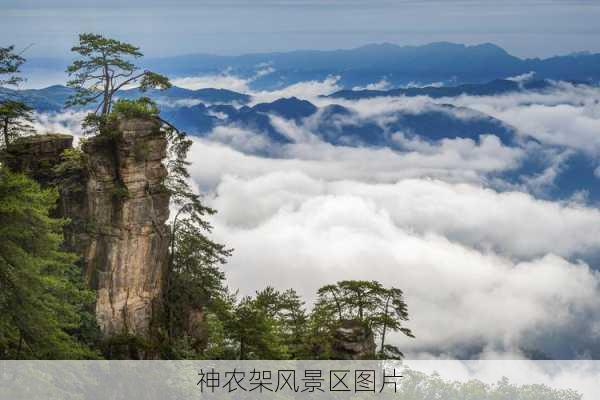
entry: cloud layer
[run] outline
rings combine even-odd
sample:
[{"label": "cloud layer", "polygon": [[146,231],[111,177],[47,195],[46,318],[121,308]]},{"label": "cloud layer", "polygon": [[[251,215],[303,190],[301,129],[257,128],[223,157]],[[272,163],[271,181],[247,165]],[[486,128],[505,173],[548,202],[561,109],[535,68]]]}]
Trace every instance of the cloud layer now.
[{"label": "cloud layer", "polygon": [[[434,354],[446,353],[463,357],[490,347],[498,351],[514,351],[531,346],[537,350],[555,354],[561,350],[541,339],[550,332],[567,334],[595,311],[598,293],[598,276],[586,264],[568,261],[558,254],[569,255],[599,244],[596,239],[578,241],[584,231],[592,237],[600,218],[596,210],[561,207],[520,194],[503,194],[471,185],[422,180],[402,180],[394,184],[371,184],[348,181],[329,182],[297,172],[274,172],[247,179],[228,176],[221,181],[211,202],[220,212],[214,221],[216,236],[236,249],[236,254],[227,269],[231,284],[249,294],[257,287],[272,285],[281,288],[294,287],[310,300],[320,285],[344,279],[375,279],[405,290],[412,316],[410,326],[417,333],[418,340],[396,339],[403,349]],[[552,248],[562,237],[557,229],[566,237],[573,231],[572,240]],[[599,328],[591,322],[579,328],[591,333]]]},{"label": "cloud layer", "polygon": [[[354,112],[348,118],[362,118],[381,123],[398,110],[417,114],[446,103],[486,113],[514,127],[518,144],[506,145],[495,135],[427,141],[412,137],[409,132],[387,132],[402,148],[347,146],[328,144],[316,135],[321,113],[299,122],[270,115],[271,124],[293,143],[279,145],[246,125],[219,126],[204,138],[194,138],[189,167],[196,186],[206,193],[206,201],[220,212],[213,219],[215,238],[236,249],[226,268],[229,286],[247,294],[267,285],[297,289],[310,303],[318,286],[344,279],[373,279],[404,289],[411,317],[409,325],[418,338],[391,337],[410,357],[519,357],[534,351],[558,358],[600,357],[600,322],[598,261],[600,257],[600,210],[581,196],[565,201],[541,200],[538,189],[553,185],[570,153],[577,152],[593,157],[600,151],[600,90],[562,83],[553,91],[495,96],[464,96],[452,99],[408,98],[383,98],[355,101],[335,100]],[[294,95],[326,108],[335,101],[318,96],[339,89],[337,77],[305,82],[276,91],[253,93],[255,103]],[[529,162],[534,157],[546,158],[549,166],[542,173],[528,177],[520,185],[508,183],[502,176]],[[78,131],[79,114],[37,116],[44,130]],[[474,119],[473,112],[458,108],[448,111],[458,118]],[[237,82],[226,76],[223,86],[248,88],[248,81]],[[210,80],[193,83],[215,87]]]}]

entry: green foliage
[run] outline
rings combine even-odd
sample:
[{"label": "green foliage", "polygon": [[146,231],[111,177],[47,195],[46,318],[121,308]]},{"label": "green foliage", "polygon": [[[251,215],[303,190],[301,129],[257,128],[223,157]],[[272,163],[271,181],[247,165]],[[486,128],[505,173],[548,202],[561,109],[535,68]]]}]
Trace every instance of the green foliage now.
[{"label": "green foliage", "polygon": [[0,144],[7,147],[7,144],[11,143],[18,137],[34,133],[31,123],[33,122],[32,109],[24,103],[17,101],[8,100],[0,103],[0,130],[1,134],[0,139]]},{"label": "green foliage", "polygon": [[280,328],[277,316],[280,305],[279,299],[280,293],[275,291],[271,288],[267,288],[261,292],[257,292],[255,298],[244,297],[233,307],[230,319],[226,321],[225,325],[232,334],[232,338],[237,345],[240,359],[287,359],[288,355],[282,338],[279,334]]},{"label": "green foliage", "polygon": [[101,135],[109,139],[113,139],[117,138],[119,134],[117,126],[119,120],[125,118],[147,118],[160,120],[159,115],[159,110],[155,102],[146,97],[133,100],[120,99],[115,102],[110,113],[105,115],[98,115],[93,113],[87,114],[82,123],[84,135],[89,136]]},{"label": "green foliage", "polygon": [[[74,265],[75,256],[60,250],[64,221],[48,217],[57,200],[57,190],[44,190],[25,176],[11,173],[0,166],[0,358],[84,358],[97,356],[90,346],[113,358],[138,358],[159,348],[166,358],[249,359],[285,359],[330,358],[336,354],[332,350],[333,332],[342,319],[360,320],[381,337],[380,355],[385,358],[398,358],[402,356],[399,350],[385,343],[386,331],[399,331],[412,338],[412,333],[401,325],[409,317],[400,289],[386,289],[376,281],[343,281],[319,289],[317,303],[311,313],[307,313],[304,302],[293,289],[281,292],[269,287],[240,299],[228,292],[221,267],[233,251],[210,238],[212,227],[208,219],[216,211],[204,205],[201,196],[190,188],[187,155],[192,143],[186,134],[160,118],[158,106],[146,96],[135,100],[115,99],[118,91],[130,85],[137,85],[142,92],[152,88],[167,89],[171,84],[165,76],[149,71],[142,71],[131,61],[143,57],[138,47],[99,35],[86,33],[79,36],[79,44],[71,49],[80,56],[66,69],[71,78],[67,85],[77,90],[68,102],[69,106],[97,105],[95,112],[87,115],[83,123],[84,132],[97,135],[115,146],[119,135],[117,124],[123,118],[146,118],[160,121],[162,133],[168,140],[167,175],[164,185],[175,211],[169,231],[169,259],[167,264],[162,327],[158,329],[159,337],[148,339],[127,335],[114,337],[100,345],[100,335],[92,310],[94,294],[84,288],[79,271]],[[79,149],[68,149],[61,155],[61,161],[52,171],[59,178],[55,183],[63,194],[80,192],[87,159]],[[0,127],[5,145],[31,130],[32,110],[18,101],[6,101],[0,104]],[[19,68],[25,60],[10,47],[0,49],[0,79],[0,84],[17,84]],[[129,192],[118,177],[112,193],[115,203],[128,198]],[[136,159],[146,159],[148,148],[135,148]]]},{"label": "green foliage", "polygon": [[7,47],[0,47],[0,86],[11,85],[16,85],[24,79],[18,76],[20,66],[26,61],[21,55],[16,53],[14,46],[9,46]]},{"label": "green foliage", "polygon": [[327,305],[322,302],[318,302],[313,309],[309,316],[307,324],[307,332],[305,342],[305,350],[308,355],[305,359],[321,359],[326,360],[334,358],[335,353],[332,347],[334,339],[334,331],[340,321],[336,317],[336,313]]},{"label": "green foliage", "polygon": [[149,97],[143,97],[134,100],[118,99],[114,104],[111,117],[116,118],[120,117],[131,118],[158,117],[159,110],[155,102],[153,102]]},{"label": "green foliage", "polygon": [[96,357],[96,353],[90,350],[84,342],[92,339],[92,318],[88,311],[94,300],[93,292],[84,289],[78,269],[74,266],[75,256],[60,250],[63,221],[49,217],[50,210],[56,205],[57,193],[55,189],[41,189],[39,185],[24,175],[13,173],[0,166],[0,358],[39,358],[44,359],[65,358],[70,359]]},{"label": "green foliage", "polygon": [[112,189],[111,194],[114,202],[121,202],[129,198],[130,194],[128,190],[122,183],[119,182],[118,181]]},{"label": "green foliage", "polygon": [[456,400],[474,399],[481,400],[582,400],[582,395],[570,389],[554,389],[542,384],[522,385],[512,384],[506,377],[494,384],[488,384],[475,380],[464,382],[443,380],[437,373],[430,375],[417,371],[407,369],[402,372],[403,377],[398,387],[397,398],[411,400],[424,400],[433,399]]},{"label": "green foliage", "polygon": [[[385,289],[376,281],[344,281],[321,288],[318,302],[309,314],[300,296],[292,289],[281,292],[269,287],[257,292],[254,297],[248,296],[239,299],[221,286],[222,276],[217,268],[211,272],[205,272],[205,277],[212,277],[212,282],[206,279],[204,285],[199,284],[188,298],[178,297],[179,304],[202,308],[204,312],[203,335],[200,347],[195,339],[183,330],[177,332],[171,349],[181,358],[224,359],[331,359],[337,357],[333,348],[335,331],[346,318],[357,320],[361,312],[366,326],[379,333],[381,340],[380,358],[399,359],[404,355],[395,347],[385,343],[385,331],[399,331],[413,338],[411,331],[400,324],[409,318],[401,291],[395,288]],[[175,292],[190,290],[190,283],[199,280],[179,273],[180,282],[173,286]],[[334,297],[327,294],[335,292],[342,311],[341,318]],[[184,312],[175,315],[188,315]]]},{"label": "green foliage", "polygon": [[105,340],[101,341],[100,346],[102,353],[109,359],[122,359],[126,360],[137,359],[143,359],[146,354],[153,352],[156,345],[147,339],[136,335],[124,333],[125,334],[115,335]]},{"label": "green foliage", "polygon": [[[29,134],[33,132],[31,124],[32,120],[32,109],[21,101],[8,99],[0,102],[0,147],[5,146],[12,142],[15,138]],[[25,62],[24,58],[14,52],[14,45],[7,47],[0,47],[0,87],[6,85],[16,85],[23,80],[19,75],[19,68]]]},{"label": "green foliage", "polygon": [[305,309],[305,304],[296,291],[292,289],[288,289],[279,295],[278,301],[279,305],[277,316],[280,328],[280,334],[287,349],[288,357],[292,359],[303,359],[308,358],[310,352],[307,348],[306,344],[308,336],[308,330],[307,325],[309,318]]},{"label": "green foliage", "polygon": [[128,85],[137,85],[142,92],[152,88],[166,89],[171,86],[168,78],[153,72],[139,69],[132,61],[143,56],[138,47],[130,44],[96,34],[86,33],[79,35],[79,43],[70,50],[77,53],[80,58],[74,61],[66,70],[72,79],[67,82],[67,86],[75,88],[76,92],[67,102],[67,106],[83,106],[97,103],[96,113],[106,117],[110,114],[115,94]]},{"label": "green foliage", "polygon": [[270,286],[261,291],[257,291],[254,297],[247,296],[238,300],[235,296],[229,294],[214,301],[207,319],[208,323],[207,347],[203,352],[203,358],[230,359],[303,359],[309,354],[306,350],[306,325],[307,317],[304,304],[293,290],[282,292],[277,291]]},{"label": "green foliage", "polygon": [[[339,321],[346,320],[358,320],[374,332],[379,334],[381,342],[379,352],[380,358],[402,358],[402,353],[393,346],[385,344],[386,334],[390,331],[398,331],[409,337],[414,337],[410,329],[403,327],[402,323],[408,320],[407,306],[403,298],[403,292],[397,288],[384,288],[378,281],[347,280],[338,282],[337,284],[324,286],[318,290],[318,299],[315,310],[320,319],[319,324],[333,330]],[[324,347],[329,346],[321,341],[320,345]]]},{"label": "green foliage", "polygon": [[202,353],[203,358],[208,359],[236,359],[237,355],[237,348],[232,340],[224,322],[215,312],[209,312],[206,317],[207,339],[206,346]]},{"label": "green foliage", "polygon": [[[192,143],[184,133],[167,124],[163,127],[169,143],[166,167],[169,172],[163,186],[170,195],[172,205],[177,210],[171,223],[169,254],[167,273],[166,298],[164,314],[169,339],[172,343],[183,337],[197,337],[193,345],[198,349],[198,327],[190,326],[188,316],[193,312],[211,312],[217,303],[222,306],[227,295],[223,283],[225,277],[220,267],[233,252],[224,245],[213,241],[209,236],[213,228],[206,218],[216,211],[203,205],[200,196],[192,190],[188,182],[189,176],[186,159],[188,151]],[[221,315],[226,315],[223,308]]]},{"label": "green foliage", "polygon": [[103,133],[104,135],[109,137],[112,136],[113,131],[109,131],[107,127],[108,118],[106,116],[102,116],[92,113],[88,113],[84,118],[82,122],[82,129],[84,136],[94,136]]},{"label": "green foliage", "polygon": [[83,191],[82,180],[86,163],[86,156],[79,148],[70,148],[64,150],[61,155],[61,162],[54,166],[53,171],[54,175],[58,178],[56,183],[60,190],[72,193],[81,192]]}]

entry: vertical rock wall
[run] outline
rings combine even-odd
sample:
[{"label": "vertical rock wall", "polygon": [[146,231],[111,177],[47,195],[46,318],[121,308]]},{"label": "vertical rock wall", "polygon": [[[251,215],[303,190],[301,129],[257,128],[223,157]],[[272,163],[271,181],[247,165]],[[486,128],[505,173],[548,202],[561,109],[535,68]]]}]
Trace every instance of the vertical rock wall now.
[{"label": "vertical rock wall", "polygon": [[[152,119],[125,119],[118,122],[114,139],[99,135],[86,140],[82,147],[84,153],[85,165],[78,179],[81,183],[76,190],[62,190],[59,211],[61,216],[69,218],[72,222],[65,232],[67,247],[82,256],[83,273],[90,287],[97,291],[96,314],[98,323],[105,337],[109,337],[121,334],[148,335],[160,304],[164,270],[168,256],[168,228],[166,224],[169,214],[169,196],[163,185],[167,171],[162,161],[166,158],[167,142],[158,122]],[[21,139],[13,149],[13,169],[26,172],[44,184],[48,184],[47,173],[59,161],[63,149],[71,147],[72,138],[64,135],[44,135]]]},{"label": "vertical rock wall", "polygon": [[103,333],[108,336],[124,333],[145,335],[149,329],[161,296],[163,272],[168,255],[168,239],[166,222],[169,214],[169,196],[162,185],[167,173],[162,161],[166,156],[167,143],[158,123],[152,120],[129,119],[119,122],[117,139],[112,140],[98,136],[87,141],[82,148],[88,159],[88,178],[86,184],[87,206],[87,219],[91,225],[92,234],[83,253],[86,277],[97,293],[96,314],[98,323]]}]

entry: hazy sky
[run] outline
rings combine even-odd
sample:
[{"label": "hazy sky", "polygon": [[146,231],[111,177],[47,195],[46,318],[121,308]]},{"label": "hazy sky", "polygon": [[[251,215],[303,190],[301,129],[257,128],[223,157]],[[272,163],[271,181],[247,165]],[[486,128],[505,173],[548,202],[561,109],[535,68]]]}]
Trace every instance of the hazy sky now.
[{"label": "hazy sky", "polygon": [[535,0],[531,1],[447,0],[443,1],[329,0],[288,0],[282,1],[260,0],[245,1],[227,0],[212,1],[106,0],[0,0],[0,45],[16,44],[20,48],[33,44],[27,52],[28,57],[66,55],[78,32],[88,31],[99,32],[138,44],[150,57],[200,52],[228,54],[275,50],[348,48],[375,42],[389,42],[399,44],[421,44],[436,41],[451,41],[469,44],[492,41],[518,56],[547,56],[585,50],[600,52],[600,1]]}]

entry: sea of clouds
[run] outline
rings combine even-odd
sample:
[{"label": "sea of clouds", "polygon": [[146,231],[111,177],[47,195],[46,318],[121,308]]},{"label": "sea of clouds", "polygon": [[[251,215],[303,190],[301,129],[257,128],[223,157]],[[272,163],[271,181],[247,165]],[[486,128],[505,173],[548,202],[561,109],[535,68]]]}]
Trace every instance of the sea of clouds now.
[{"label": "sea of clouds", "polygon": [[[267,137],[242,126],[220,126],[204,138],[195,138],[189,157],[193,184],[204,193],[206,203],[219,211],[212,219],[215,238],[236,250],[225,268],[229,286],[245,295],[269,285],[279,289],[295,288],[310,305],[319,286],[345,279],[377,280],[404,290],[410,313],[408,325],[416,335],[416,340],[394,335],[391,339],[411,358],[523,357],[532,352],[565,359],[600,357],[600,241],[600,210],[583,196],[560,201],[541,196],[539,192],[552,183],[564,159],[574,150],[598,157],[600,150],[600,89],[562,83],[550,92],[442,99],[397,97],[352,101],[319,97],[340,90],[339,77],[299,83],[273,91],[251,91],[251,81],[225,73],[219,76],[178,78],[174,84],[188,88],[217,87],[240,90],[253,95],[253,104],[293,96],[308,100],[321,107],[334,103],[346,106],[362,118],[384,119],[393,111],[402,110],[417,113],[433,104],[449,103],[488,114],[513,126],[519,139],[530,140],[529,144],[508,147],[494,135],[482,135],[478,140],[459,138],[430,143],[395,132],[405,151],[371,147],[335,146],[320,140],[313,131],[317,117],[298,123],[271,116],[272,124],[295,142],[284,145],[271,143]],[[499,178],[499,173],[514,170],[528,158],[541,154],[550,159],[547,171],[516,186]],[[80,133],[78,113],[37,116],[40,130]],[[259,156],[263,149],[272,149],[270,157]],[[370,87],[386,88],[385,79]],[[457,110],[454,115],[470,118],[469,114]]]}]

